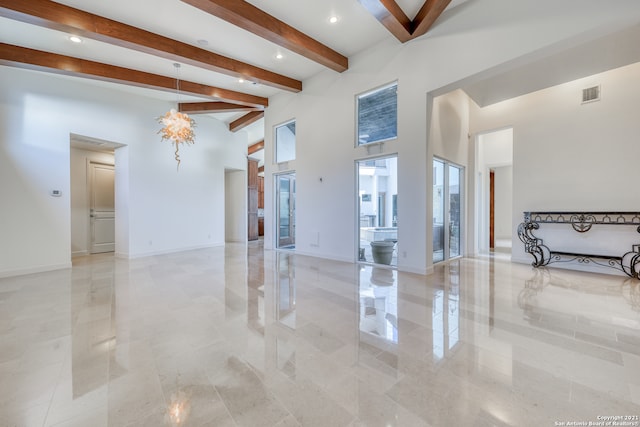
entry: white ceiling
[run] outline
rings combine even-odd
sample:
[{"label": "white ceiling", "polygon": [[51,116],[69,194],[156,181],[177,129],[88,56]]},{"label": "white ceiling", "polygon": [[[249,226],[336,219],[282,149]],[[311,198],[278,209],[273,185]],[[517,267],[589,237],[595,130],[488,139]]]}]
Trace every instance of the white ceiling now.
[{"label": "white ceiling", "polygon": [[[302,81],[311,77],[325,68],[319,64],[178,0],[58,0],[59,3],[131,25]],[[252,4],[348,57],[372,46],[387,38],[396,39],[356,0],[247,0]],[[625,44],[614,36],[599,43],[609,43],[611,48],[600,46],[597,50],[611,52],[604,58],[594,58],[588,54],[590,46],[584,45],[570,55],[560,53],[532,71],[531,64],[523,64],[497,76],[493,73],[490,78],[467,84],[464,88],[480,106],[580,77],[580,72],[597,72],[640,60],[636,44],[628,42],[640,39],[640,29],[636,28],[631,37],[627,34]],[[65,33],[0,17],[0,40],[7,43],[91,60],[157,74],[175,77],[176,73],[171,60],[89,39],[80,44],[71,43]],[[181,79],[265,97],[276,95],[280,89],[258,84],[240,83],[236,78],[184,64],[180,69]],[[175,93],[118,85],[120,89],[167,101],[175,100]],[[452,0],[444,14],[435,25],[455,18],[456,14],[472,3],[457,7],[470,0]],[[260,120],[244,129],[248,133],[249,145],[264,138],[264,121]],[[410,18],[414,17],[425,0],[396,0]],[[228,124],[244,113],[218,113],[212,115]],[[205,100],[183,95],[180,100],[184,102]],[[329,24],[329,16],[338,16],[337,24]],[[115,84],[92,80],[93,85],[111,85]],[[274,57],[281,52],[284,57],[280,61]]]},{"label": "white ceiling", "polygon": [[[229,23],[178,0],[58,0],[56,2],[127,24],[226,56],[302,81],[325,69],[321,65]],[[392,36],[357,0],[248,0],[248,2],[326,45],[345,56],[349,57],[387,38]],[[173,61],[86,38],[79,44],[71,43],[65,33],[0,17],[0,38],[3,42],[172,77],[176,74]],[[240,84],[236,78],[184,64],[180,67],[180,78],[186,80],[265,97],[276,95],[281,89],[247,82]],[[123,89],[164,100],[176,99],[173,93],[124,86]],[[409,17],[413,18],[425,0],[398,0],[398,3]],[[259,130],[263,125],[263,119],[249,128],[250,144],[263,138]],[[244,113],[221,113],[213,116],[228,123]],[[468,0],[453,0],[449,6],[451,8]],[[338,16],[338,23],[332,24],[328,21],[331,16]],[[182,101],[198,101],[198,98],[183,96]],[[94,81],[95,84],[109,85],[114,84]],[[283,55],[283,59],[275,59],[278,53]]]}]

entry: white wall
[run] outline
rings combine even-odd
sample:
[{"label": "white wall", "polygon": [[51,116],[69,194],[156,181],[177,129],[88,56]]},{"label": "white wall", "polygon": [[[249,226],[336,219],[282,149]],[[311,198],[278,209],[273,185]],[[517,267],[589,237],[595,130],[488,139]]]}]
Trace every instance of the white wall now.
[{"label": "white wall", "polygon": [[[637,142],[640,126],[637,116],[637,106],[640,100],[640,63],[637,63],[479,109],[472,109],[472,128],[474,132],[508,125],[513,127],[514,142],[513,155],[513,260],[528,263],[532,261],[517,238],[516,227],[522,220],[523,211],[637,211],[640,204],[640,194],[632,188],[639,178],[637,160],[640,156],[640,146]],[[581,89],[601,84],[602,101],[581,105]]]},{"label": "white wall", "polygon": [[431,121],[431,126],[429,138],[432,155],[456,164],[467,167],[469,155],[469,97],[461,90],[456,90],[447,94],[439,96],[433,99],[433,109]]},{"label": "white wall", "polygon": [[130,173],[129,168],[129,147],[125,146],[116,149],[114,154],[115,164],[115,208],[116,212],[115,225],[115,254],[119,257],[127,257],[130,253],[130,223],[129,184],[130,180],[129,177]]},{"label": "white wall", "polygon": [[[430,263],[427,251],[430,234],[427,228],[430,213],[427,207],[430,163],[427,153],[427,93],[532,52],[540,56],[540,50],[553,47],[554,43],[587,32],[598,32],[609,26],[640,19],[640,11],[635,0],[616,1],[604,8],[598,0],[583,0],[528,2],[510,2],[507,9],[501,0],[476,0],[454,10],[449,20],[445,15],[427,36],[401,45],[391,36],[371,49],[351,57],[349,70],[340,74],[327,70],[304,82],[304,91],[297,94],[282,94],[272,98],[265,115],[266,130],[265,141],[265,247],[273,248],[273,194],[272,175],[281,168],[273,163],[273,125],[295,118],[297,135],[296,160],[282,167],[296,170],[298,186],[297,199],[297,252],[329,258],[355,261],[356,219],[357,200],[354,161],[379,152],[385,154],[398,153],[399,217],[398,265],[400,270],[427,273]],[[398,79],[398,103],[399,119],[397,140],[386,142],[379,151],[372,153],[365,147],[355,147],[355,95]],[[311,230],[320,231],[320,245],[314,247]]]},{"label": "white wall", "polygon": [[[181,149],[182,165],[177,173],[171,143],[160,141],[156,119],[171,107],[171,103],[163,102],[119,90],[117,85],[92,83],[44,73],[0,67],[0,195],[2,202],[0,213],[0,276],[68,267],[71,259],[70,156],[70,133],[118,142],[127,145],[119,160],[117,153],[116,188],[128,181],[128,193],[116,194],[116,208],[120,214],[124,205],[126,211],[121,218],[129,232],[129,242],[118,242],[116,249],[120,255],[133,257],[220,244],[224,244],[224,167],[246,169],[246,133],[231,134],[223,123],[208,117],[197,117],[196,145]],[[53,198],[47,194],[53,188],[62,190],[63,197]],[[127,234],[118,229],[117,239]]]},{"label": "white wall", "polygon": [[[468,207],[469,194],[468,185],[470,173],[469,168],[469,97],[461,90],[456,90],[433,99],[432,111],[430,123],[428,167],[429,172],[427,176],[428,188],[432,194],[433,184],[433,158],[436,157],[458,165],[464,168],[462,184],[462,201],[463,227],[460,234],[466,239],[470,213]],[[433,212],[434,208],[434,196],[428,198],[427,211],[428,224],[434,224]],[[427,248],[427,256],[429,260],[433,260],[433,245],[429,244]],[[432,234],[432,227],[427,227],[428,236]],[[467,255],[469,251],[462,248],[462,255]]]},{"label": "white wall", "polygon": [[89,161],[106,164],[114,164],[114,154],[86,150],[75,148],[71,148],[70,172],[71,232],[71,246],[72,256],[89,254],[89,201],[88,172],[87,167]]}]

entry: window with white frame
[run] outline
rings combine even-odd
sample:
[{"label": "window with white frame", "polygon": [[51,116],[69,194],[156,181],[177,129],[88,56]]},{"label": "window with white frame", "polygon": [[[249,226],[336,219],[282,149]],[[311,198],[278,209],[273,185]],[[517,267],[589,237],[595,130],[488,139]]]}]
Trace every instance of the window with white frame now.
[{"label": "window with white frame", "polygon": [[282,124],[275,127],[275,155],[276,163],[281,163],[293,160],[295,159],[296,151],[296,124],[294,120]]},{"label": "window with white frame", "polygon": [[357,145],[365,145],[371,143],[380,142],[397,138],[397,81],[390,84],[365,93],[357,96],[356,116],[357,124]]}]

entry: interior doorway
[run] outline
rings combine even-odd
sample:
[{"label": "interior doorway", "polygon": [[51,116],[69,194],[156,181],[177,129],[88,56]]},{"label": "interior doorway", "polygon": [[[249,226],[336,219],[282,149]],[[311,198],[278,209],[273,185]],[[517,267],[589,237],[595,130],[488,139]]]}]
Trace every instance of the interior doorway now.
[{"label": "interior doorway", "polygon": [[295,230],[296,226],[295,217],[296,180],[295,176],[295,172],[289,172],[287,173],[275,175],[276,194],[276,247],[280,249],[295,249]]},{"label": "interior doorway", "polygon": [[[127,210],[128,202],[128,172],[127,165],[128,148],[122,144],[75,134],[70,134],[70,155],[71,255],[74,257],[96,253],[117,252],[122,256],[127,256],[126,248],[128,244]],[[126,165],[116,169],[117,163]],[[119,240],[121,247],[117,247]],[[121,213],[116,214],[119,208]]]},{"label": "interior doorway", "polygon": [[513,128],[507,128],[488,132],[477,135],[476,164],[477,168],[476,221],[476,252],[483,254],[504,254],[510,257],[513,237],[513,216],[512,211],[513,187],[512,178],[513,138]]},{"label": "interior doorway", "polygon": [[90,232],[89,235],[89,253],[92,254],[110,252],[115,252],[115,172],[114,165],[99,163],[90,160],[88,165],[89,189],[89,213]]}]

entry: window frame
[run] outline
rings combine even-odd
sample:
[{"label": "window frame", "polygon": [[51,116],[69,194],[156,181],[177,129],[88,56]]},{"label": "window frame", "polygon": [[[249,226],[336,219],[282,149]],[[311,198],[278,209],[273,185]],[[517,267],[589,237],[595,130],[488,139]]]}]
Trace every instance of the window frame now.
[{"label": "window frame", "polygon": [[[293,118],[286,121],[280,123],[273,126],[273,142],[274,140],[273,149],[273,164],[283,164],[292,161],[296,161],[297,149],[297,125],[296,120],[297,119]],[[294,133],[293,158],[286,160],[278,161],[278,129],[286,126],[294,122],[296,129],[296,133]]]},{"label": "window frame", "polygon": [[[399,81],[395,80],[355,95],[355,147],[367,146],[369,145],[378,144],[397,139],[398,137],[398,93]],[[395,114],[396,123],[395,134],[394,136],[373,141],[360,142],[359,127],[360,129],[360,100],[365,97],[369,96],[381,91],[394,87],[396,88],[396,104],[395,106],[396,110]]]}]

